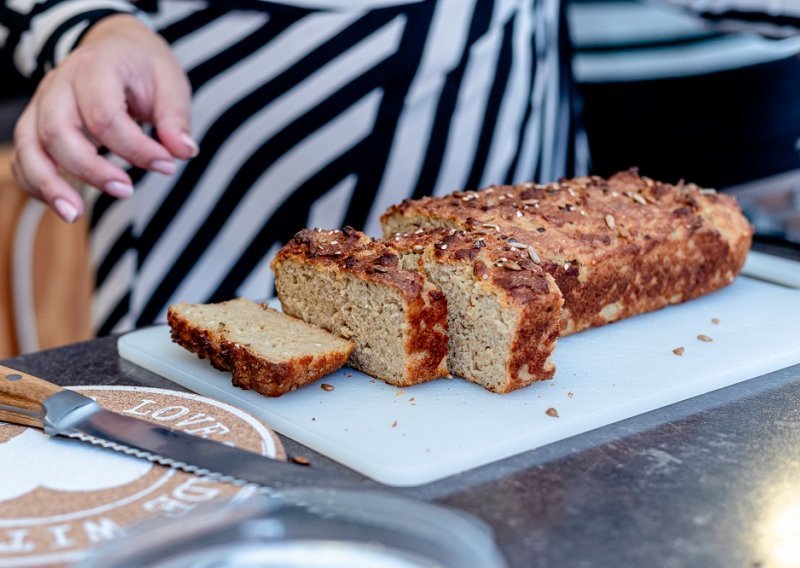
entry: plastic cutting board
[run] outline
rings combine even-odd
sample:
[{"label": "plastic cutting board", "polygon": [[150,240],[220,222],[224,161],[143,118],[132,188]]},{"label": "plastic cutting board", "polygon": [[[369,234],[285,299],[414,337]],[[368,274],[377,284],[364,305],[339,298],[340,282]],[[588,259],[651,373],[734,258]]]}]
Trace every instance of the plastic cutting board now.
[{"label": "plastic cutting board", "polygon": [[[267,421],[275,430],[381,483],[398,486],[420,485],[782,368],[800,363],[800,291],[740,276],[734,284],[709,296],[560,339],[554,356],[558,367],[556,378],[506,395],[497,395],[461,379],[443,379],[405,389],[394,388],[347,367],[321,381],[334,386],[332,391],[322,390],[318,382],[274,400],[232,387],[230,377],[171,342],[167,325],[137,330],[118,339],[119,355],[193,391],[236,405]],[[682,357],[672,353],[676,347],[685,347]],[[698,340],[700,334],[711,337],[711,343]],[[558,418],[545,413],[550,408],[557,410]]]}]

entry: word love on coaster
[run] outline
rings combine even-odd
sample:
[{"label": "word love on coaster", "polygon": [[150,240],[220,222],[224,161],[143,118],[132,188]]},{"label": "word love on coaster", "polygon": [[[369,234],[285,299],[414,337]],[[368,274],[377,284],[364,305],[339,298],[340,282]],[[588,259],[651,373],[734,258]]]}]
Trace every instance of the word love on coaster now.
[{"label": "word love on coaster", "polygon": [[[0,422],[0,463],[14,465],[0,468],[0,567],[22,565],[68,565],[81,558],[86,548],[121,535],[127,526],[151,517],[178,517],[211,500],[236,500],[245,498],[252,489],[218,483],[122,454],[68,439],[52,438],[38,430]],[[284,449],[270,429],[257,419],[229,405],[196,395],[151,388],[116,387],[80,387],[73,389],[94,399],[106,409],[274,458],[285,459]]]}]

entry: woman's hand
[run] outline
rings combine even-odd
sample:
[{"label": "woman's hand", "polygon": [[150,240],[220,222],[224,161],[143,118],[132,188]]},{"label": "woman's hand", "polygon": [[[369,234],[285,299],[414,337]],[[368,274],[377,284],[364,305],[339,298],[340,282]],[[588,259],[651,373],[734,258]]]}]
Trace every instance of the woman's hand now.
[{"label": "woman's hand", "polygon": [[[78,193],[62,176],[64,172],[115,197],[128,198],[133,192],[131,179],[123,170],[98,154],[97,147],[102,145],[133,165],[168,175],[176,171],[174,159],[189,159],[198,153],[197,145],[188,134],[191,92],[188,80],[166,42],[131,15],[121,14],[107,17],[93,26],[75,50],[56,68],[46,75],[16,125],[13,169],[18,181],[27,192],[48,204],[66,221],[72,222],[82,214],[84,205]],[[155,125],[160,143],[144,133],[137,120]]]}]

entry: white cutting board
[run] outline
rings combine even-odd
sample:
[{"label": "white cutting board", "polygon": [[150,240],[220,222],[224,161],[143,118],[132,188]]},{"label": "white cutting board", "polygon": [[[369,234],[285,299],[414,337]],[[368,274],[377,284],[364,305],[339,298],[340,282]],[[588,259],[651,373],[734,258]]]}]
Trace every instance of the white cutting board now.
[{"label": "white cutting board", "polygon": [[[119,355],[200,394],[226,401],[264,419],[277,431],[377,481],[393,486],[410,486],[426,483],[785,367],[800,363],[800,292],[741,276],[734,284],[709,296],[560,339],[554,356],[558,367],[555,378],[506,395],[496,395],[466,381],[444,379],[404,389],[395,388],[346,367],[322,380],[335,388],[325,392],[317,382],[274,400],[232,387],[229,377],[171,342],[167,325],[132,332],[118,339]],[[697,340],[699,333],[713,338],[710,343]],[[545,414],[550,407],[557,409],[558,418]],[[674,355],[673,348],[685,347],[683,356]]]}]

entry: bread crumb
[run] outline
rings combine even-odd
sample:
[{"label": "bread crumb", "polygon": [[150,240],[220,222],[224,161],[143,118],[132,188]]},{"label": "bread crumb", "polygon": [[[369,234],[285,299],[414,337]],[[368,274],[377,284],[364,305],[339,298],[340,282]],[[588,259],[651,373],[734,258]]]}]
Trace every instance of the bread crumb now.
[{"label": "bread crumb", "polygon": [[397,425],[397,420],[395,419],[391,425],[392,428],[395,428]]},{"label": "bread crumb", "polygon": [[672,351],[675,355],[680,356],[682,356],[683,355],[685,351],[684,347],[678,347],[672,350]]},{"label": "bread crumb", "polygon": [[299,465],[306,466],[310,466],[311,464],[310,460],[308,458],[301,456],[293,456],[291,459],[292,462]]},{"label": "bread crumb", "polygon": [[712,324],[717,325],[720,323],[720,319],[718,318],[712,318],[711,321]]},{"label": "bread crumb", "polygon": [[560,416],[559,415],[556,409],[552,407],[549,407],[545,412],[548,416],[557,418]]},{"label": "bread crumb", "polygon": [[334,390],[334,386],[326,383],[323,383],[319,386],[321,386],[322,390],[329,392]]},{"label": "bread crumb", "polygon": [[702,334],[701,334],[697,336],[697,339],[704,342],[712,342],[713,340],[712,338],[706,335]]},{"label": "bread crumb", "polygon": [[572,399],[574,395],[572,391],[569,391],[567,394],[568,398]]}]

